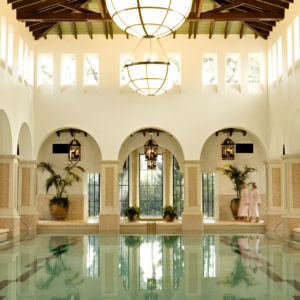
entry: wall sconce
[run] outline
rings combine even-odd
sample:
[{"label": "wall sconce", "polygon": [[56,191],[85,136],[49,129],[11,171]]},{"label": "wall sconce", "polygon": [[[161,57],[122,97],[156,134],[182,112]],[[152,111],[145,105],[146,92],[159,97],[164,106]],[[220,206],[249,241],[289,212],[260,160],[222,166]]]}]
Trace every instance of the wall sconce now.
[{"label": "wall sconce", "polygon": [[235,144],[231,139],[227,138],[222,145],[222,160],[234,160],[235,156]]}]

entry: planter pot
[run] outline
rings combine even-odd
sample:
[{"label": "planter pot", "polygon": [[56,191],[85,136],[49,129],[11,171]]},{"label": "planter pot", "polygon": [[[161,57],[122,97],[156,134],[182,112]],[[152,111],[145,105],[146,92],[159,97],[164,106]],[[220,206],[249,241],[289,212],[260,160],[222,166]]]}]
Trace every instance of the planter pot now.
[{"label": "planter pot", "polygon": [[128,215],[128,220],[129,222],[133,222],[137,221],[138,218],[137,214],[133,214],[135,215]]},{"label": "planter pot", "polygon": [[50,213],[53,218],[57,220],[65,220],[67,216],[68,212],[68,208],[62,206],[57,204],[53,204],[51,205],[50,206]]},{"label": "planter pot", "polygon": [[239,208],[240,200],[239,198],[235,198],[231,200],[230,208],[233,216],[236,221],[238,218],[238,212]]},{"label": "planter pot", "polygon": [[175,217],[170,215],[171,214],[165,213],[164,218],[165,221],[168,222],[173,222]]}]

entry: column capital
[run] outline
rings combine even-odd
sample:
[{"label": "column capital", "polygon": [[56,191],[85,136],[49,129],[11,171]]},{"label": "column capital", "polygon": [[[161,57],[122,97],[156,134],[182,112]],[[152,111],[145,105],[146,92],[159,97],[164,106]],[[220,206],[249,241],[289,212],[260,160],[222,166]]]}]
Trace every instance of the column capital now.
[{"label": "column capital", "polygon": [[271,165],[280,165],[284,163],[282,162],[284,162],[282,158],[277,158],[279,159],[273,159],[264,161],[264,163],[266,166]]},{"label": "column capital", "polygon": [[0,160],[18,160],[19,157],[16,155],[10,155],[4,154],[0,154]]},{"label": "column capital", "polygon": [[36,166],[38,164],[36,160],[19,160],[19,166],[32,166],[32,165]]},{"label": "column capital", "polygon": [[184,164],[189,166],[192,165],[200,165],[201,163],[201,161],[199,160],[184,160]]},{"label": "column capital", "polygon": [[288,154],[281,157],[283,158],[281,159],[286,160],[293,160],[300,161],[300,154]]}]

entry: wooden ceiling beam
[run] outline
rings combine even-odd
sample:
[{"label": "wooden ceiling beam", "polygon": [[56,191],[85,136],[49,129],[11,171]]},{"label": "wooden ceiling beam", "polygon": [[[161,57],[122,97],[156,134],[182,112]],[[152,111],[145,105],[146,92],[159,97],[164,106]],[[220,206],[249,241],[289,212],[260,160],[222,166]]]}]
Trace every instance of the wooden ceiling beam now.
[{"label": "wooden ceiling beam", "polygon": [[29,29],[30,32],[45,28],[46,28],[55,24],[56,23],[50,22],[40,22],[40,23],[30,26]]},{"label": "wooden ceiling beam", "polygon": [[192,35],[193,27],[194,23],[192,22],[189,23],[188,36],[189,40],[190,39]]},{"label": "wooden ceiling beam", "polygon": [[107,40],[109,36],[108,33],[109,35],[108,31],[107,22],[104,22],[103,24],[104,28],[104,32],[106,37]]},{"label": "wooden ceiling beam", "polygon": [[61,26],[59,22],[57,28],[60,39],[62,39],[63,38],[62,33]]},{"label": "wooden ceiling beam", "polygon": [[228,35],[229,23],[227,20],[225,27],[224,34],[224,38],[227,39]]},{"label": "wooden ceiling beam", "polygon": [[22,14],[17,11],[17,19],[23,21],[45,21],[70,22],[96,22],[94,21],[101,22],[112,22],[111,18],[110,17],[102,18],[101,14],[93,12],[94,13],[74,13],[70,12],[50,13],[45,13],[27,14]]},{"label": "wooden ceiling beam", "polygon": [[75,22],[72,22],[73,32],[75,39],[79,38],[78,37],[77,27]]},{"label": "wooden ceiling beam", "polygon": [[203,8],[204,0],[197,0],[196,5],[196,14],[198,18],[199,18]]},{"label": "wooden ceiling beam", "polygon": [[243,12],[220,12],[216,13],[208,11],[208,12],[201,13],[200,18],[197,18],[195,14],[191,13],[187,19],[187,22],[194,22],[202,20],[211,21],[242,21],[263,20],[280,20],[284,19],[284,12],[279,13],[277,12]]},{"label": "wooden ceiling beam", "polygon": [[93,32],[92,23],[91,22],[87,22],[88,32],[91,39],[93,39]]},{"label": "wooden ceiling beam", "polygon": [[273,29],[274,28],[270,25],[265,24],[261,22],[250,22],[252,21],[246,23],[250,24],[248,25],[254,26],[258,28],[260,28],[267,31],[272,31]]},{"label": "wooden ceiling beam", "polygon": [[214,31],[214,27],[215,23],[213,20],[210,24],[209,35],[209,39],[211,39]]},{"label": "wooden ceiling beam", "polygon": [[99,8],[100,13],[103,18],[105,17],[105,4],[103,0],[97,0],[97,4]]},{"label": "wooden ceiling beam", "polygon": [[60,24],[58,23],[57,23],[53,24],[53,25],[49,27],[36,32],[33,32],[33,33],[35,40],[37,40],[44,36],[50,31],[55,28]]},{"label": "wooden ceiling beam", "polygon": [[261,37],[266,40],[268,37],[268,35],[267,35],[259,29],[258,29],[254,27],[253,27],[246,22],[244,22],[245,26],[246,26],[251,30],[257,35]]},{"label": "wooden ceiling beam", "polygon": [[244,38],[243,37],[244,31],[244,23],[241,24],[240,35],[240,39]]},{"label": "wooden ceiling beam", "polygon": [[111,39],[113,39],[113,29],[112,22],[110,22],[106,24],[108,24],[108,26]]}]

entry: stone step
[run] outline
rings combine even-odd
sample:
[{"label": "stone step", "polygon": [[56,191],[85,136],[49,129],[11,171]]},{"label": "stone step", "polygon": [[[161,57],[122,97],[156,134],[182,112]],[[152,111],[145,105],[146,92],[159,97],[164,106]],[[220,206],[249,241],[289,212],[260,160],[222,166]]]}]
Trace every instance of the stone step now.
[{"label": "stone step", "polygon": [[7,241],[7,240],[9,229],[0,229],[0,243],[3,242]]}]

